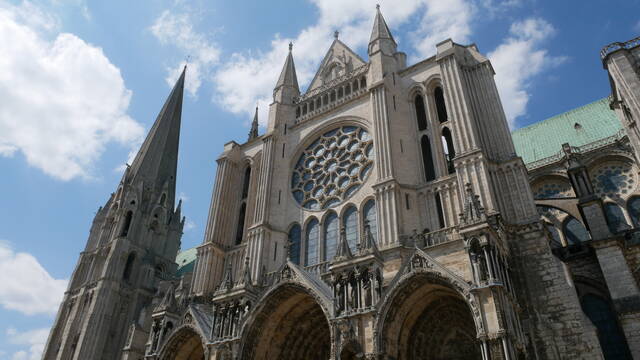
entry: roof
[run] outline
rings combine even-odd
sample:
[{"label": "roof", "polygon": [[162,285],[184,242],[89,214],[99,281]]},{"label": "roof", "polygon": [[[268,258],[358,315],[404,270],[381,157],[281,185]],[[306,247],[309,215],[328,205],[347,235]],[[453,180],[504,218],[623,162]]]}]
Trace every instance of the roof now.
[{"label": "roof", "polygon": [[180,252],[177,254],[175,262],[179,265],[178,266],[176,273],[177,276],[180,277],[185,274],[193,271],[196,259],[197,250],[195,247]]},{"label": "roof", "polygon": [[572,146],[582,146],[610,136],[616,135],[622,126],[614,111],[610,109],[608,98],[604,98],[553,117],[513,131],[512,136],[517,154],[522,157],[525,164],[549,157],[556,154],[562,150],[562,144],[568,143]]}]

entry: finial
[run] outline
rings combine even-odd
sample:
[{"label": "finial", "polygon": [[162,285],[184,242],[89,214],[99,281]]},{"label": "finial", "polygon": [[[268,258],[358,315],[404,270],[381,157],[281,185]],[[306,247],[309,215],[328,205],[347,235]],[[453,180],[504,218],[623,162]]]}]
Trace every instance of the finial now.
[{"label": "finial", "polygon": [[337,29],[334,33],[334,37],[337,41],[339,36],[339,32]]},{"label": "finial", "polygon": [[378,4],[376,4],[376,9],[379,10],[380,9],[380,5]]},{"label": "finial", "polygon": [[289,51],[291,52],[293,47],[293,43],[291,41],[289,44]]}]

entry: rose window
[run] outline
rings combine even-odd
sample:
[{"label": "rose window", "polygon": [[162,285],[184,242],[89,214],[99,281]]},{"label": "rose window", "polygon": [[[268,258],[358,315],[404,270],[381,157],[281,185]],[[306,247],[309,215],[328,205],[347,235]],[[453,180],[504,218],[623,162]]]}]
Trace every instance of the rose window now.
[{"label": "rose window", "polygon": [[360,188],[370,173],[373,166],[373,142],[370,135],[365,129],[355,126],[343,126],[324,133],[303,151],[294,167],[291,182],[292,193],[297,202],[305,209],[316,210],[329,208],[337,205],[351,196]]},{"label": "rose window", "polygon": [[556,179],[551,179],[536,184],[532,187],[533,193],[535,199],[551,199],[566,198],[575,197],[573,189],[570,183],[567,181]]},{"label": "rose window", "polygon": [[632,193],[635,187],[635,177],[633,173],[632,168],[629,164],[618,161],[613,162],[608,162],[600,165],[591,170],[590,173],[595,192],[600,196],[607,196],[611,198],[619,197],[623,197]]}]

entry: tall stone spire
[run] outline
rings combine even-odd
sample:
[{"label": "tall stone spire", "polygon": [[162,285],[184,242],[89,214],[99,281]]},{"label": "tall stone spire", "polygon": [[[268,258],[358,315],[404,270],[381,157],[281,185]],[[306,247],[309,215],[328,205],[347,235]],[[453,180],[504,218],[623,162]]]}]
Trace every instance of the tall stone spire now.
[{"label": "tall stone spire", "polygon": [[258,107],[256,104],[256,107],[255,112],[250,131],[248,136],[248,140],[250,141],[258,137]]},{"label": "tall stone spire", "polygon": [[368,52],[370,56],[376,52],[381,50],[385,55],[393,55],[396,51],[397,45],[380,10],[380,6],[376,5],[376,14],[368,48]]},{"label": "tall stone spire", "polygon": [[175,178],[177,170],[177,165],[183,96],[186,65],[166,101],[134,160],[127,174],[128,179],[131,183],[138,180],[143,180],[146,184],[153,185],[156,190],[160,190],[168,183],[167,204],[175,204]]},{"label": "tall stone spire", "polygon": [[300,94],[298,82],[293,58],[292,53],[293,44],[289,43],[289,52],[282,70],[274,89],[274,102],[290,103],[292,99]]}]

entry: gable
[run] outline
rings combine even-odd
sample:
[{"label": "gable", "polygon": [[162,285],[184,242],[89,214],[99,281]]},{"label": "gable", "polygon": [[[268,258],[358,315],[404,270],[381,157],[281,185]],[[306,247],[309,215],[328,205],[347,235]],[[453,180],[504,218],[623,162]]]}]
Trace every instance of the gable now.
[{"label": "gable", "polygon": [[366,64],[366,62],[341,41],[336,39],[332,44],[327,52],[307,90],[307,92],[319,87],[332,80],[340,76],[350,72],[354,69]]}]

